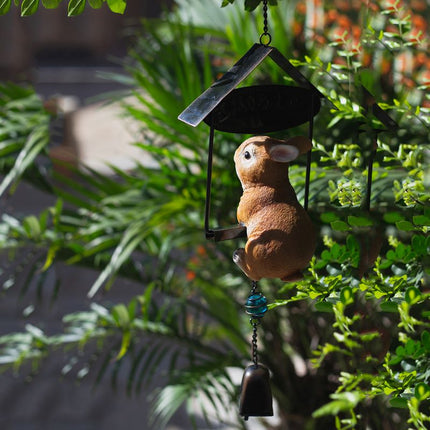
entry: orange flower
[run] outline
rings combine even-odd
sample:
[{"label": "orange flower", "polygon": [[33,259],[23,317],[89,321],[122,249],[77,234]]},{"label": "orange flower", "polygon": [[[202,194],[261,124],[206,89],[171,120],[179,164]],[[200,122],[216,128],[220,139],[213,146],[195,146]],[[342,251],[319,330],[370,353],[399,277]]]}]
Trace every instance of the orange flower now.
[{"label": "orange flower", "polygon": [[345,15],[341,15],[337,17],[337,22],[339,26],[344,28],[345,29],[350,29],[351,25],[351,21],[349,17]]},{"label": "orange flower", "polygon": [[207,252],[205,247],[202,245],[201,245],[197,247],[197,254],[200,256],[207,256]]},{"label": "orange flower", "polygon": [[298,36],[298,35],[302,34],[303,30],[303,24],[296,21],[293,22],[293,28],[292,26],[294,36]]},{"label": "orange flower", "polygon": [[187,272],[186,270],[186,280],[189,281],[193,281],[196,277],[196,273],[193,271],[188,270]]},{"label": "orange flower", "polygon": [[337,0],[335,3],[335,7],[339,10],[341,10],[346,11],[350,9],[350,6],[348,1],[342,0]]},{"label": "orange flower", "polygon": [[299,2],[296,7],[297,12],[304,15],[305,13],[306,15],[306,4],[303,2]]},{"label": "orange flower", "polygon": [[367,8],[374,12],[379,12],[380,10],[379,4],[373,2],[369,2],[366,6],[367,6]]},{"label": "orange flower", "polygon": [[420,52],[416,54],[414,58],[415,62],[415,67],[418,68],[423,65],[426,64],[428,58],[427,57],[426,53],[422,52]]},{"label": "orange flower", "polygon": [[362,63],[363,67],[370,67],[372,63],[372,55],[368,52],[364,52],[363,55],[362,59]]},{"label": "orange flower", "polygon": [[423,85],[430,87],[430,70],[426,70],[422,72],[419,77],[419,82],[422,86]]},{"label": "orange flower", "polygon": [[344,43],[347,36],[347,31],[342,27],[336,27],[332,30],[331,39],[335,42],[340,43]]},{"label": "orange flower", "polygon": [[426,3],[422,0],[412,0],[411,3],[412,10],[413,9],[417,11],[425,11],[427,7]]},{"label": "orange flower", "polygon": [[414,27],[420,30],[425,31],[427,28],[427,23],[426,19],[422,16],[418,14],[413,14],[415,15],[412,15],[411,19],[413,27]]},{"label": "orange flower", "polygon": [[314,41],[318,44],[323,45],[327,43],[327,42],[326,38],[322,35],[320,34],[316,34],[314,37]]},{"label": "orange flower", "polygon": [[333,9],[330,9],[325,15],[325,16],[327,23],[328,24],[333,22],[336,21],[339,15],[337,10]]},{"label": "orange flower", "polygon": [[403,1],[401,0],[385,0],[386,5],[387,9],[388,10],[392,11],[396,11],[401,10],[399,9],[403,7]]},{"label": "orange flower", "polygon": [[408,38],[411,42],[416,43],[421,43],[424,39],[423,31],[419,29],[416,28],[411,30],[408,36]]},{"label": "orange flower", "polygon": [[391,69],[392,65],[390,61],[384,58],[382,59],[381,68],[381,73],[384,75],[389,73]]},{"label": "orange flower", "polygon": [[403,77],[401,81],[403,85],[409,88],[413,88],[415,87],[415,83],[412,79],[407,77]]}]

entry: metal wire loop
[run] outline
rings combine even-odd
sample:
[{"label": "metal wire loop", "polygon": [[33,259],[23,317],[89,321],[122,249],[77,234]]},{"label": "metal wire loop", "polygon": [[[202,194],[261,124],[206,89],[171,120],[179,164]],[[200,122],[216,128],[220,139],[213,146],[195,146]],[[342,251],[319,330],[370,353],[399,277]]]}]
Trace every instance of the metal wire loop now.
[{"label": "metal wire loop", "polygon": [[[267,46],[270,45],[271,41],[272,41],[272,37],[271,37],[270,33],[268,33],[264,32],[260,37],[260,44]],[[265,40],[264,42],[264,38],[267,38],[266,42]]]}]

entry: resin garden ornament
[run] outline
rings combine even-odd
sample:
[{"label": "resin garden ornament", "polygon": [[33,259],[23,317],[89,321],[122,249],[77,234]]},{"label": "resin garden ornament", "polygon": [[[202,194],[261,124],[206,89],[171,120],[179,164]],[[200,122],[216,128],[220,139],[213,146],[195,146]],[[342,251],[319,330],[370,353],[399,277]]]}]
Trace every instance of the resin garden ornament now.
[{"label": "resin garden ornament", "polygon": [[312,144],[307,137],[296,137],[284,141],[265,136],[256,136],[248,139],[239,146],[234,157],[237,173],[242,184],[243,192],[237,211],[238,222],[246,227],[247,239],[245,248],[239,248],[234,252],[233,260],[251,280],[257,281],[263,278],[279,278],[285,282],[298,280],[302,278],[301,270],[306,267],[314,254],[316,237],[312,223],[307,213],[297,200],[296,194],[288,179],[288,164],[299,156],[311,150]]}]

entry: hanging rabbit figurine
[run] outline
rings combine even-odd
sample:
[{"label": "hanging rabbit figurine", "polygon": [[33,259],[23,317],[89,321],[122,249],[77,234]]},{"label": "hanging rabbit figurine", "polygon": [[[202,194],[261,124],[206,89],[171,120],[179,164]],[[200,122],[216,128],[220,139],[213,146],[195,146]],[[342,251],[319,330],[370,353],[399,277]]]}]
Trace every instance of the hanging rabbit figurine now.
[{"label": "hanging rabbit figurine", "polygon": [[234,157],[237,174],[241,182],[243,191],[237,211],[238,222],[246,226],[248,239],[245,248],[238,248],[233,255],[233,260],[251,280],[257,281],[263,278],[279,278],[285,282],[298,280],[302,278],[301,270],[307,266],[314,253],[316,242],[315,230],[307,213],[298,201],[294,190],[289,181],[288,170],[289,162],[311,149],[313,143],[306,137],[294,137],[286,141],[280,140],[265,136],[254,136],[243,142],[236,151]]}]

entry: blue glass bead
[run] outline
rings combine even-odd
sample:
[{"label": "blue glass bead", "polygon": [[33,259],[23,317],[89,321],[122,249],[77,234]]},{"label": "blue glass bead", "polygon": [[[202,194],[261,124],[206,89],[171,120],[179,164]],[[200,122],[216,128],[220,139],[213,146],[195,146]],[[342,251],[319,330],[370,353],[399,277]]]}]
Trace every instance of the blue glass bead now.
[{"label": "blue glass bead", "polygon": [[247,300],[245,305],[246,313],[254,318],[260,318],[264,316],[268,309],[267,306],[267,299],[260,293],[256,293],[258,294],[253,294],[249,296]]}]

